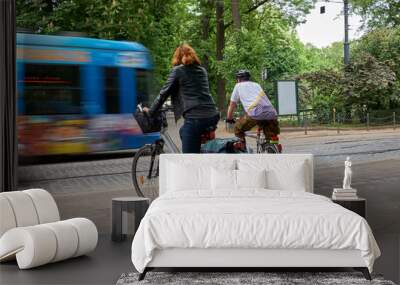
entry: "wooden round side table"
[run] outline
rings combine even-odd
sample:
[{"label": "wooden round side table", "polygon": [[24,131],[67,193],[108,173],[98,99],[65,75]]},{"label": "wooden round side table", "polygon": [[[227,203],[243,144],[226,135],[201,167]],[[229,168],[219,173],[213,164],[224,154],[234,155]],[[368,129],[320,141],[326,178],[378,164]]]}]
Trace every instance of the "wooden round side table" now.
[{"label": "wooden round side table", "polygon": [[122,241],[126,239],[126,233],[123,233],[123,228],[127,228],[129,221],[128,217],[128,213],[134,213],[134,233],[138,229],[139,225],[147,210],[149,206],[150,201],[148,198],[138,197],[133,197],[120,197],[112,199],[112,236],[111,234],[112,241]]}]

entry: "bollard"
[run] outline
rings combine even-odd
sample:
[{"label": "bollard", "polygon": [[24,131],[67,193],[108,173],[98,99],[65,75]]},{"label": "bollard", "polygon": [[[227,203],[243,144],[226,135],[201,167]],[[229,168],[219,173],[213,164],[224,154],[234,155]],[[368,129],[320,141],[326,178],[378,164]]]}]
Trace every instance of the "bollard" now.
[{"label": "bollard", "polygon": [[393,130],[396,130],[396,112],[393,112]]},{"label": "bollard", "polygon": [[340,134],[340,130],[339,119],[339,115],[337,115],[337,134]]},{"label": "bollard", "polygon": [[336,122],[336,108],[333,108],[333,124],[337,123]]},{"label": "bollard", "polygon": [[367,113],[367,119],[366,117],[367,121],[367,131],[369,131],[369,127],[370,123],[369,113]]},{"label": "bollard", "polygon": [[306,116],[305,118],[303,114],[304,125],[304,134],[307,135],[307,118]]}]

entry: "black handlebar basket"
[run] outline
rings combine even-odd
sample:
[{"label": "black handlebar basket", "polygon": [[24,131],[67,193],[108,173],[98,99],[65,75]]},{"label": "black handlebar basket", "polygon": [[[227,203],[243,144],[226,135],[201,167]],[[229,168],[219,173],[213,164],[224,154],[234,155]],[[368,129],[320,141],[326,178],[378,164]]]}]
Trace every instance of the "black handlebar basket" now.
[{"label": "black handlebar basket", "polygon": [[163,126],[165,127],[167,121],[164,112],[158,112],[155,114],[150,115],[145,112],[137,111],[134,115],[134,117],[138,123],[143,133],[147,133],[160,132]]}]

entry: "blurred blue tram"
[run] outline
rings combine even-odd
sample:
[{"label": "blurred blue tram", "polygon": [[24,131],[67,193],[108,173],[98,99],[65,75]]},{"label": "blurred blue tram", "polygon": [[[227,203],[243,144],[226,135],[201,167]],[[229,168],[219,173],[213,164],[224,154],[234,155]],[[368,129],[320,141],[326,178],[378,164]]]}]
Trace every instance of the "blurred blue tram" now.
[{"label": "blurred blue tram", "polygon": [[18,145],[18,150],[21,157],[73,154],[84,154],[105,152],[138,148],[159,138],[159,133],[143,134],[132,115],[136,108],[138,102],[148,102],[151,88],[152,63],[149,51],[139,43],[95,39],[78,37],[53,36],[17,33],[17,41]]}]

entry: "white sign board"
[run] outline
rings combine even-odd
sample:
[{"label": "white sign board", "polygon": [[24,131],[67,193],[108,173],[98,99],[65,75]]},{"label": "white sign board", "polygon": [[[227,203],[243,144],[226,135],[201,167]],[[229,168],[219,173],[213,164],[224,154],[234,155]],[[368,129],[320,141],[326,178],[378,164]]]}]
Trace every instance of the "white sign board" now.
[{"label": "white sign board", "polygon": [[298,108],[297,103],[297,85],[296,81],[292,80],[294,81],[277,81],[277,92],[278,114],[281,115],[294,115],[298,113],[297,108]]}]

